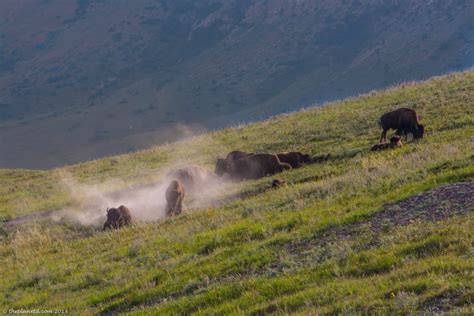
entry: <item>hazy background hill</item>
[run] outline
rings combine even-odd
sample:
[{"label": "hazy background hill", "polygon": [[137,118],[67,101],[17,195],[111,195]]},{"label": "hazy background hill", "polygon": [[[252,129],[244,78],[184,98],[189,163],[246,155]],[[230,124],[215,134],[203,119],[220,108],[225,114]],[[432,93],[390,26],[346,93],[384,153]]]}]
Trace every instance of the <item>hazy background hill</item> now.
[{"label": "hazy background hill", "polygon": [[28,1],[6,0],[0,3],[0,167],[44,168],[142,148],[165,141],[172,141],[207,129],[259,118],[311,104],[355,94],[406,80],[418,79],[474,65],[474,1],[380,1],[324,0],[320,1],[246,0],[136,0],[132,1],[92,0],[65,1],[61,0]]}]

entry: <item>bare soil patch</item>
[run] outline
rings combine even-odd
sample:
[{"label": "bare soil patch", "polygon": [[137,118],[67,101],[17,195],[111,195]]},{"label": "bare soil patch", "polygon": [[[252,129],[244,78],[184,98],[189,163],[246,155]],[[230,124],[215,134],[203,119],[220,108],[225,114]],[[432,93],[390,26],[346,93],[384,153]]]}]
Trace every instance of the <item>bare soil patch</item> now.
[{"label": "bare soil patch", "polygon": [[348,239],[354,236],[360,235],[367,230],[377,233],[394,226],[402,226],[419,221],[434,222],[441,221],[454,216],[468,213],[474,210],[474,181],[445,185],[413,196],[401,201],[383,206],[381,210],[377,212],[368,218],[346,225],[331,227],[309,238],[290,245],[290,252],[298,252],[308,248],[324,244],[330,241]]}]

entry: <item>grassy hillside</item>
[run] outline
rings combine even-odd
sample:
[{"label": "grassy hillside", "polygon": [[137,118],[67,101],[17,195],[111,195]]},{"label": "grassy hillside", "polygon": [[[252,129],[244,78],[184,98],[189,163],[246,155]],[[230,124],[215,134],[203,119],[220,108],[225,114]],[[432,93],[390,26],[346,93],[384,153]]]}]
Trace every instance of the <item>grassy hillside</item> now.
[{"label": "grassy hillside", "polygon": [[234,122],[252,120],[305,105],[349,96],[408,80],[419,80],[449,71],[464,69],[474,64],[474,3],[469,0],[426,1],[420,0],[387,2],[376,0],[365,1],[303,0],[295,2],[276,0],[150,0],[128,1],[78,0],[74,1],[52,0],[27,3],[11,0],[0,3],[0,166],[5,167],[45,168],[80,162],[117,153],[131,152],[153,145],[184,138],[189,130],[196,131],[225,126]]},{"label": "grassy hillside", "polygon": [[[104,233],[93,226],[82,226],[73,222],[38,222],[7,228],[0,245],[0,306],[6,308],[64,308],[83,314],[117,312],[201,313],[206,314],[239,313],[316,313],[448,311],[467,312],[473,310],[474,280],[472,199],[474,174],[474,74],[473,70],[362,96],[249,125],[228,129],[148,150],[48,171],[0,170],[0,214],[6,219],[46,210],[80,206],[83,201],[69,191],[68,181],[103,191],[112,191],[158,181],[167,167],[193,162],[212,168],[215,157],[234,149],[275,152],[293,149],[319,155],[331,153],[329,161],[280,174],[291,183],[288,188],[270,189],[270,178],[223,186],[216,196],[224,199],[240,193],[248,196],[221,205],[193,208],[176,218],[152,222],[138,222],[132,227]],[[381,134],[376,121],[383,112],[402,106],[414,107],[428,130],[421,142],[412,142],[398,150],[373,153],[368,151]]]}]

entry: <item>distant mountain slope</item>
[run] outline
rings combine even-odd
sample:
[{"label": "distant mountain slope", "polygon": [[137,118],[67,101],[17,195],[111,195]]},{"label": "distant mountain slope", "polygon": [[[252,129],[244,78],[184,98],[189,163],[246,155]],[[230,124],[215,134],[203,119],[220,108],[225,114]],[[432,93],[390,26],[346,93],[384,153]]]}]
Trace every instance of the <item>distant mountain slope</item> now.
[{"label": "distant mountain slope", "polygon": [[124,1],[92,0],[63,1],[57,0],[28,2],[8,0],[0,4],[0,167],[21,167],[44,168],[142,148],[165,141],[171,141],[206,129],[224,126],[231,123],[251,120],[310,104],[355,94],[406,80],[418,79],[471,65],[474,61],[474,2],[470,1],[361,1],[200,0]]}]

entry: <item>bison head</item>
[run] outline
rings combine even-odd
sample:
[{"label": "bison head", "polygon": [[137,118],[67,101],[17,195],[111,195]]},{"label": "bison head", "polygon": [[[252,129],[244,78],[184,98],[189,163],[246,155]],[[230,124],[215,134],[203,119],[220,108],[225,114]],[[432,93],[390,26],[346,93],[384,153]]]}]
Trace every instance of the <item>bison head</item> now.
[{"label": "bison head", "polygon": [[396,135],[394,137],[393,135],[390,139],[390,142],[393,143],[398,143],[401,139],[401,137],[397,135]]},{"label": "bison head", "polygon": [[301,158],[301,162],[304,163],[312,163],[312,159],[310,155],[306,154],[303,154]]},{"label": "bison head", "polygon": [[220,158],[218,158],[216,162],[215,173],[216,175],[220,176],[224,175],[227,171],[227,163],[226,159]]},{"label": "bison head", "polygon": [[390,137],[390,144],[391,142],[392,146],[396,146],[400,147],[404,145],[402,144],[401,140],[401,137],[397,135]]},{"label": "bison head", "polygon": [[418,124],[413,132],[413,135],[414,139],[422,139],[424,134],[424,126],[420,124]]}]

